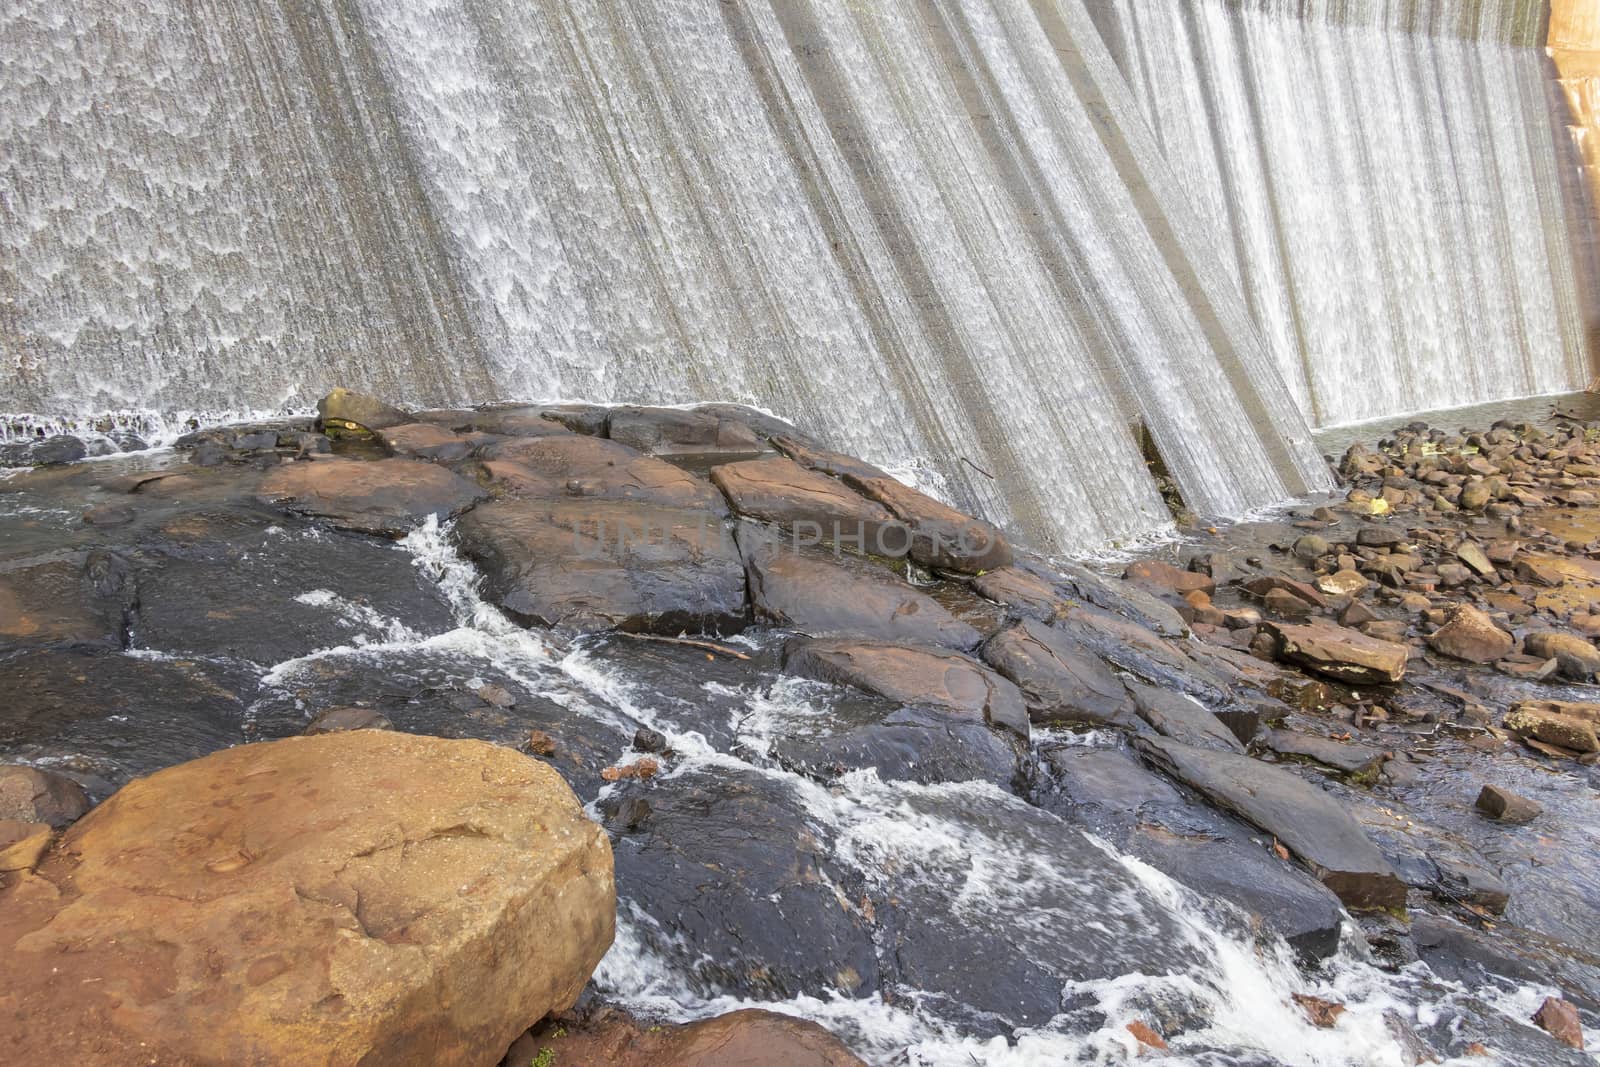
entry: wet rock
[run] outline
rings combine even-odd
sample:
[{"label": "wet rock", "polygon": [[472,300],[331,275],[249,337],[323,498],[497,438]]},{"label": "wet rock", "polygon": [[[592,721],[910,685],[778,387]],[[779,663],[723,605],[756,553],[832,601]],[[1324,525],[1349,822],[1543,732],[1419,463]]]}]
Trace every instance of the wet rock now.
[{"label": "wet rock", "polygon": [[75,463],[87,457],[88,451],[82,439],[69,435],[55,435],[46,438],[0,445],[0,467],[39,466],[51,466]]},{"label": "wet rock", "polygon": [[290,512],[327,519],[337,528],[387,536],[402,536],[431,516],[441,521],[452,518],[487,496],[481,489],[441,466],[410,459],[367,461],[327,458],[284,464],[273,469],[262,482],[257,496],[261,502]]},{"label": "wet rock", "polygon": [[1271,589],[1262,597],[1262,606],[1265,613],[1273,618],[1301,621],[1309,620],[1317,610],[1303,599],[1284,589]]},{"label": "wet rock", "polygon": [[1513,706],[1503,722],[1504,728],[1519,738],[1531,739],[1575,753],[1587,753],[1600,751],[1600,742],[1596,736],[1596,719],[1572,712],[1587,706],[1548,702],[1524,702]]},{"label": "wet rock", "polygon": [[1055,626],[1076,639],[1106,662],[1154,685],[1182,690],[1212,705],[1225,703],[1230,694],[1225,680],[1146,628],[1124,618],[1080,605],[1073,607]]},{"label": "wet rock", "polygon": [[1559,672],[1564,676],[1579,681],[1589,681],[1600,669],[1600,651],[1590,642],[1575,635],[1549,631],[1537,631],[1524,637],[1524,647],[1528,653],[1543,658],[1557,659]]},{"label": "wet rock", "polygon": [[1516,642],[1511,635],[1498,628],[1486,614],[1468,604],[1459,604],[1452,609],[1447,621],[1427,638],[1429,646],[1436,651],[1454,658],[1479,663],[1488,663],[1502,658],[1513,650]]},{"label": "wet rock", "polygon": [[0,898],[0,937],[8,963],[0,994],[13,1056],[24,1062],[381,1062],[474,1063],[506,1045],[544,1014],[571,1006],[611,941],[614,911],[611,857],[603,831],[585,819],[578,800],[554,772],[527,757],[494,746],[373,731],[355,731],[234,748],[133,782],[68,831],[31,878],[12,884]]},{"label": "wet rock", "polygon": [[627,1067],[865,1067],[864,1063],[821,1026],[795,1016],[754,1009],[745,1009],[688,1024],[644,1026],[615,1009],[604,1009],[586,1018],[560,1017],[534,1030],[513,1046],[504,1063],[506,1067],[528,1067],[544,1056],[548,1067],[562,1067],[569,1064],[607,1064]]},{"label": "wet rock", "polygon": [[24,765],[0,765],[0,820],[12,820],[24,823],[43,823],[54,829],[63,829],[88,812],[91,806],[88,796],[77,782],[59,773]]},{"label": "wet rock", "polygon": [[303,732],[307,736],[353,730],[393,730],[393,725],[389,719],[374,709],[356,706],[341,706],[327,709],[312,719]]},{"label": "wet rock", "polygon": [[668,742],[665,736],[660,732],[648,727],[639,727],[635,733],[632,744],[635,749],[642,752],[659,754],[667,751]]},{"label": "wet rock", "polygon": [[1069,598],[1097,608],[1161,637],[1175,638],[1184,636],[1188,630],[1187,624],[1170,604],[1131,583],[1109,581],[1077,564],[1061,562],[1058,572],[1051,572]]},{"label": "wet rock", "polygon": [[475,412],[461,425],[451,428],[512,438],[563,436],[574,432],[575,428],[567,423],[560,409],[541,405],[512,405],[486,408]]},{"label": "wet rock", "polygon": [[1277,641],[1277,656],[1337,681],[1358,684],[1380,684],[1397,682],[1403,677],[1408,657],[1406,646],[1376,639],[1320,620],[1304,626],[1269,622],[1263,627]]},{"label": "wet rock", "polygon": [[441,462],[451,462],[465,458],[472,450],[472,442],[440,426],[428,423],[407,423],[380,430],[377,434],[378,439],[392,455],[425,459]]},{"label": "wet rock", "polygon": [[1155,591],[1178,596],[1197,590],[1209,595],[1215,591],[1216,584],[1210,576],[1202,573],[1184,570],[1159,560],[1141,560],[1129,565],[1124,572],[1125,579]]},{"label": "wet rock", "polygon": [[1135,1020],[1126,1024],[1125,1028],[1136,1040],[1142,1046],[1157,1051],[1166,1051],[1169,1047],[1166,1041],[1153,1029],[1147,1024],[1140,1020]]},{"label": "wet rock", "polygon": [[1394,527],[1371,524],[1362,526],[1357,532],[1356,543],[1362,547],[1391,548],[1400,545],[1406,541],[1405,531]]},{"label": "wet rock", "polygon": [[75,776],[94,794],[107,793],[130,778],[243,741],[244,693],[254,694],[255,674],[226,664],[129,656],[108,649],[30,649],[0,660],[0,671],[7,679],[6,713],[0,716],[0,758],[27,760],[70,752]]},{"label": "wet rock", "polygon": [[1264,575],[1252,579],[1244,583],[1243,588],[1252,595],[1264,599],[1275,590],[1294,596],[1313,608],[1320,609],[1327,607],[1327,600],[1317,589],[1303,582],[1278,575]]},{"label": "wet rock", "polygon": [[782,456],[716,466],[709,475],[738,514],[791,529],[798,544],[828,542],[848,549],[891,558],[905,555],[910,546],[909,532],[882,505],[866,499],[835,478],[806,469],[790,459]]},{"label": "wet rock", "polygon": [[618,501],[504,501],[481,505],[458,522],[457,533],[463,552],[485,571],[485,595],[517,617],[536,624],[592,631],[611,628],[676,634],[682,630],[734,629],[744,622],[746,588],[743,563],[726,524],[713,514]]},{"label": "wet rock", "polygon": [[[702,995],[729,993],[771,999],[835,990],[847,996],[866,996],[881,986],[871,923],[858,906],[864,893],[856,878],[833,861],[834,844],[821,836],[800,798],[783,782],[760,775],[693,770],[664,779],[618,782],[598,805],[613,836],[617,880],[637,906],[631,932],[650,949],[673,961]],[[635,820],[625,802],[648,796],[649,814]]]},{"label": "wet rock", "polygon": [[909,556],[922,565],[962,573],[978,573],[1007,566],[1012,562],[1012,549],[998,530],[990,524],[960,512],[888,476],[854,480],[847,476],[846,480],[866,496],[885,506],[910,532]]},{"label": "wet rock", "polygon": [[1405,907],[1406,886],[1355,821],[1331,795],[1287,772],[1242,755],[1182,745],[1167,738],[1143,737],[1135,741],[1141,752],[1159,769],[1201,793],[1212,802],[1274,835],[1348,906],[1354,908],[1391,909]]},{"label": "wet rock", "polygon": [[979,595],[1006,606],[1017,616],[1044,622],[1050,622],[1066,611],[1068,605],[1052,583],[1039,576],[1019,567],[1013,566],[985,572],[972,580],[971,588]]},{"label": "wet rock", "polygon": [[377,431],[411,422],[411,416],[375,397],[342,388],[337,388],[317,402],[318,422],[325,428]]},{"label": "wet rock", "polygon": [[1548,997],[1531,1019],[1534,1023],[1564,1045],[1579,1050],[1584,1049],[1584,1038],[1581,1020],[1575,1008],[1569,1003],[1559,998]]},{"label": "wet rock", "polygon": [[1542,806],[1530,799],[1497,786],[1485,784],[1475,803],[1476,809],[1489,817],[1509,824],[1524,824],[1530,822],[1542,812]]},{"label": "wet rock", "polygon": [[754,453],[764,450],[764,440],[754,432],[745,420],[711,410],[623,406],[611,409],[608,420],[608,435],[613,440],[652,455],[684,453]]},{"label": "wet rock", "polygon": [[1025,743],[1011,731],[994,730],[981,720],[954,718],[943,710],[901,706],[864,696],[856,701],[840,701],[831,709],[825,730],[790,730],[774,740],[770,753],[787,769],[826,781],[854,770],[872,768],[879,781],[909,781],[924,784],[947,782],[985,781],[1011,791],[1024,779]]},{"label": "wet rock", "polygon": [[1014,731],[1024,737],[1029,737],[1029,717],[1023,695],[1013,683],[959,653],[895,644],[840,639],[799,641],[785,650],[784,667],[788,672],[838,685],[852,686],[902,703],[933,709]]},{"label": "wet rock", "polygon": [[1265,731],[1261,742],[1265,748],[1281,756],[1310,760],[1354,778],[1364,778],[1376,772],[1388,756],[1385,751],[1370,746],[1339,741],[1316,735],[1281,729]]},{"label": "wet rock", "polygon": [[984,644],[981,654],[986,663],[1018,686],[1026,702],[1030,719],[1036,723],[1064,722],[1129,724],[1133,706],[1123,682],[1093,652],[1067,633],[1030,619],[1020,622],[994,635]]},{"label": "wet rock", "polygon": [[856,635],[876,639],[972,650],[981,638],[971,626],[955,618],[935,600],[914,588],[887,569],[869,561],[831,555],[818,549],[798,550],[761,527],[745,524],[737,530],[738,545],[745,562],[752,611],[757,622],[794,629],[815,636]]},{"label": "wet rock", "polygon": [[391,639],[403,631],[422,637],[445,633],[457,626],[449,604],[436,583],[415,565],[415,557],[395,544],[367,537],[300,527],[274,530],[253,516],[240,523],[220,515],[213,521],[187,523],[178,536],[159,535],[144,540],[135,554],[138,598],[130,616],[133,643],[140,648],[177,654],[226,656],[265,665],[356,642]]},{"label": "wet rock", "polygon": [[643,454],[619,442],[571,434],[519,439],[500,442],[485,449],[485,466],[494,481],[516,496],[541,499],[572,497],[628,501],[723,514],[727,507],[721,494],[711,484],[666,461]]},{"label": "wet rock", "polygon": [[122,643],[125,620],[121,589],[98,589],[90,571],[90,558],[87,554],[30,565],[20,560],[17,565],[0,564],[0,647],[83,643],[116,647]]},{"label": "wet rock", "polygon": [[1157,688],[1130,679],[1127,687],[1133,696],[1140,716],[1158,733],[1187,745],[1243,753],[1243,747],[1230,729],[1194,698],[1182,692]]}]

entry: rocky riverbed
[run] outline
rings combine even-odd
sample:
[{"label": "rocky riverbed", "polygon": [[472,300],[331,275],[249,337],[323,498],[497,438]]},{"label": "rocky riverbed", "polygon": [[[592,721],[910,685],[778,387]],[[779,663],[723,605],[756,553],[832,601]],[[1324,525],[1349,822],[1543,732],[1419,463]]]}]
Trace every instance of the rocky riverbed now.
[{"label": "rocky riverbed", "polygon": [[681,409],[553,405],[414,412],[340,391],[310,420],[196,430],[172,448],[96,456],[69,439],[8,445],[0,491],[0,678],[0,916],[0,1033],[38,1055],[117,1063],[142,1046],[162,1062],[271,1062],[313,1042],[342,1062],[748,1062],[1060,1063],[1162,1055],[1221,1063],[1582,1062],[1600,1014],[1600,848],[1594,815],[1600,717],[1600,434],[1575,418],[1449,434],[1418,425],[1353,447],[1337,462],[1346,488],[1265,522],[1201,529],[1115,568],[1036,559],[992,527],[767,415],[723,404]]}]

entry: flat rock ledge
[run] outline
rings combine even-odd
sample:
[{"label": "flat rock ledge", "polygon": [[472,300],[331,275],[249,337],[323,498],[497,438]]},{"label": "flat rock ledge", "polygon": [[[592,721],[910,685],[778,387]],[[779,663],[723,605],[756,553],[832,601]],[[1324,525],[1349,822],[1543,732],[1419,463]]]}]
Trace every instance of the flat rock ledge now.
[{"label": "flat rock ledge", "polygon": [[613,938],[615,905],[611,847],[558,774],[525,754],[479,742],[360,730],[236,747],[135,780],[69,829],[32,870],[12,874],[0,893],[0,1037],[10,1062],[96,1064],[494,1064],[520,1033],[549,1013],[570,1008]]}]

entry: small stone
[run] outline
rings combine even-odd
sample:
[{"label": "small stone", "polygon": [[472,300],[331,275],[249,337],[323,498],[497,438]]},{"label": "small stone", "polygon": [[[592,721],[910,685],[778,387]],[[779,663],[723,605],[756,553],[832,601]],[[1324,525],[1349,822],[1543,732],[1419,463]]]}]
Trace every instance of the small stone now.
[{"label": "small stone", "polygon": [[1325,1029],[1335,1027],[1338,1018],[1346,1011],[1345,1005],[1307,994],[1294,993],[1291,997],[1314,1026]]},{"label": "small stone", "polygon": [[1126,1024],[1126,1028],[1142,1046],[1165,1052],[1168,1048],[1168,1044],[1156,1031],[1143,1021],[1136,1020]]},{"label": "small stone", "polygon": [[1330,549],[1330,545],[1327,539],[1317,534],[1306,534],[1295,541],[1292,550],[1293,554],[1302,560],[1313,561],[1328,553]]},{"label": "small stone", "polygon": [[1304,620],[1309,618],[1315,610],[1312,605],[1287,590],[1279,589],[1270,589],[1263,598],[1263,607],[1269,615],[1295,620]]},{"label": "small stone", "polygon": [[301,733],[308,736],[352,730],[370,729],[375,730],[393,730],[393,723],[375,709],[357,706],[341,706],[327,709],[315,717]]},{"label": "small stone", "polygon": [[1581,1021],[1576,1009],[1564,999],[1552,997],[1546,999],[1532,1018],[1533,1022],[1563,1044],[1578,1050],[1584,1049],[1584,1040]]},{"label": "small stone", "polygon": [[509,708],[515,706],[516,700],[513,694],[503,687],[492,685],[486,685],[476,689],[476,695],[485,703],[498,708]]},{"label": "small stone", "polygon": [[637,751],[660,754],[666,751],[668,742],[664,734],[649,727],[642,726],[637,729],[633,739],[633,746]]},{"label": "small stone", "polygon": [[0,820],[12,820],[28,823],[45,823],[55,829],[62,829],[87,813],[91,806],[88,796],[76,782],[61,774],[24,765],[0,765]]},{"label": "small stone", "polygon": [[1530,822],[1542,812],[1542,806],[1536,802],[1505,789],[1486,784],[1482,788],[1475,805],[1478,810],[1488,816],[1502,822],[1514,824],[1524,824]]},{"label": "small stone", "polygon": [[1364,604],[1359,601],[1352,601],[1339,616],[1339,621],[1342,625],[1353,628],[1357,628],[1365,624],[1378,621],[1380,617]]},{"label": "small stone", "polygon": [[1377,525],[1365,525],[1357,533],[1356,540],[1357,544],[1366,547],[1391,547],[1402,543],[1405,539],[1404,531],[1392,527]]},{"label": "small stone", "polygon": [[601,776],[605,781],[612,782],[628,779],[646,780],[655,776],[659,771],[659,762],[646,756],[630,764],[607,767],[601,771]]},{"label": "small stone", "polygon": [[1335,573],[1318,578],[1315,583],[1318,590],[1331,596],[1352,597],[1358,596],[1368,588],[1370,584],[1367,578],[1355,570],[1340,570]]},{"label": "small stone", "polygon": [[539,729],[532,729],[529,735],[529,749],[534,755],[548,757],[553,755],[557,749],[557,743],[548,733]]},{"label": "small stone", "polygon": [[124,525],[133,520],[136,514],[133,508],[114,504],[103,504],[85,511],[82,516],[83,521],[89,525],[103,528]]}]

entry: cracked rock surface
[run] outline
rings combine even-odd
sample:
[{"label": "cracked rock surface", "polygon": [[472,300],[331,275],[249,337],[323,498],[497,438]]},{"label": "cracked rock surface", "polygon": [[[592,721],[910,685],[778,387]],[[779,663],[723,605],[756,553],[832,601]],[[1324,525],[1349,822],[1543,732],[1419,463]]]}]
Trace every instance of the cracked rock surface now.
[{"label": "cracked rock surface", "polygon": [[569,1009],[613,938],[615,903],[610,845],[555,770],[516,751],[479,742],[360,730],[237,747],[136,780],[72,827],[33,871],[0,890],[0,1013],[12,1063],[482,1063],[549,1011]]}]

